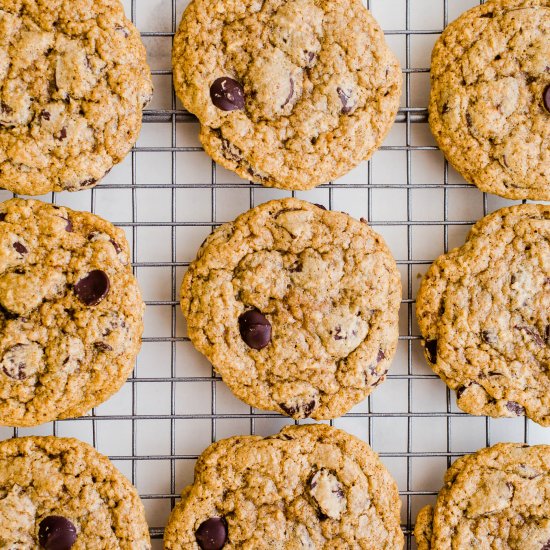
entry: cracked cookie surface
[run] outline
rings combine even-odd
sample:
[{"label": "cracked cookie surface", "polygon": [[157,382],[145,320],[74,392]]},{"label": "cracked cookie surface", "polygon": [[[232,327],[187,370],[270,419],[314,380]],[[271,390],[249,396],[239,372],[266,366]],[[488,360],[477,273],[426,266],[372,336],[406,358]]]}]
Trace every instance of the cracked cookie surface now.
[{"label": "cracked cookie surface", "polygon": [[80,416],[104,401],[121,387],[132,370],[140,345],[144,304],[130,265],[129,247],[123,231],[93,214],[75,211],[32,200],[14,199],[0,204],[0,424],[16,426],[30,426],[61,418]]},{"label": "cracked cookie surface", "polygon": [[483,191],[514,199],[550,200],[550,2],[546,0],[501,0],[487,2],[468,11],[448,27],[437,42],[432,55],[430,113],[429,118],[431,129],[440,147],[449,161],[470,183],[474,183]]},{"label": "cracked cookie surface", "polygon": [[504,417],[525,415],[544,426],[550,425],[550,229],[550,206],[526,204],[502,209],[487,216],[474,226],[465,245],[442,256],[432,265],[422,283],[417,299],[417,316],[426,356],[432,368],[457,394],[457,405],[470,414]]},{"label": "cracked cookie surface", "polygon": [[[106,549],[147,550],[151,548],[148,529],[142,504],[135,489],[107,458],[88,445],[75,439],[51,437],[23,437],[0,442],[0,547],[13,549],[48,548],[68,548],[67,539],[73,540],[72,550],[86,549],[95,550]],[[57,529],[50,529],[50,533],[43,527],[48,523]]]},{"label": "cracked cookie surface", "polygon": [[496,548],[508,548],[512,550],[546,550],[550,545],[550,446],[544,445],[530,447],[526,445],[507,443],[502,443],[458,459],[446,473],[444,485],[438,496],[435,507],[427,506],[420,511],[416,521],[415,536],[419,550],[440,550],[460,548],[474,548],[478,550],[490,550]]},{"label": "cracked cookie surface", "polygon": [[289,198],[269,202],[255,208],[215,230],[206,240],[184,278],[181,291],[183,312],[187,320],[188,334],[196,348],[208,358],[234,393],[245,402],[258,408],[277,411],[296,418],[311,417],[317,419],[333,418],[347,412],[384,380],[397,345],[401,282],[395,261],[382,238],[367,225],[343,213],[328,211],[304,201]]},{"label": "cracked cookie surface", "polygon": [[[194,484],[184,490],[181,501],[173,511],[165,532],[165,548],[169,550],[182,548],[253,549],[312,549],[359,548],[394,550],[403,549],[403,536],[400,526],[400,501],[396,484],[378,457],[367,444],[344,432],[325,425],[287,426],[277,435],[266,438],[255,436],[238,436],[215,443],[204,452],[196,464]],[[208,546],[199,543],[206,539],[213,543]]]},{"label": "cracked cookie surface", "polygon": [[175,88],[185,107],[199,118],[201,125],[200,138],[207,153],[219,163],[242,177],[265,185],[289,189],[308,189],[341,176],[372,155],[385,137],[397,113],[401,90],[401,74],[398,61],[386,45],[382,31],[360,0],[226,0],[216,3],[205,0],[194,0],[186,10],[174,41],[173,60]]},{"label": "cracked cookie surface", "polygon": [[141,126],[142,110],[152,97],[152,83],[145,52],[139,33],[125,15],[120,0],[0,0],[0,158],[0,187],[20,194],[39,195],[52,191],[75,190],[92,187],[115,165],[125,157],[137,139]]}]

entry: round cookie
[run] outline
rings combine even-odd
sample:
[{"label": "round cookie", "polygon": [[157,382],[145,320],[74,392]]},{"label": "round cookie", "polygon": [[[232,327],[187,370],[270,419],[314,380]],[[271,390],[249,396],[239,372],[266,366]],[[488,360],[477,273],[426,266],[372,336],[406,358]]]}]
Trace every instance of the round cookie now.
[{"label": "round cookie", "polygon": [[457,460],[446,473],[444,487],[439,493],[435,507],[427,506],[420,511],[416,521],[415,534],[418,550],[442,550],[460,548],[474,548],[478,550],[489,550],[495,548],[507,548],[519,550],[546,550],[550,545],[550,445],[531,446],[518,444],[502,443]]},{"label": "round cookie", "polygon": [[75,439],[51,437],[17,438],[0,442],[0,547],[13,549],[34,548],[45,548],[49,550],[74,550],[115,548],[129,550],[149,550],[151,546],[143,506],[135,489],[107,458],[88,445]]},{"label": "round cookie", "polygon": [[176,505],[165,531],[164,544],[166,550],[183,548],[209,550],[284,548],[325,549],[346,548],[370,548],[396,550],[403,548],[403,534],[400,528],[400,500],[396,484],[378,457],[367,444],[344,432],[325,425],[287,426],[277,435],[266,438],[255,436],[237,436],[211,445],[197,461],[194,484],[184,490],[181,502]]},{"label": "round cookie", "polygon": [[289,198],[264,203],[214,231],[206,240],[184,278],[181,291],[183,312],[187,320],[188,334],[195,347],[207,357],[234,393],[245,402],[257,408],[277,411],[295,418],[327,419],[342,415],[363,399],[384,380],[397,345],[401,285],[396,263],[382,238],[367,225],[343,213],[329,211],[301,200]]},{"label": "round cookie", "polygon": [[73,191],[94,186],[111,168],[125,157],[137,139],[141,126],[142,110],[152,97],[151,74],[146,62],[146,54],[139,33],[125,15],[120,0],[0,0],[0,169],[0,187],[21,194],[36,195],[65,190]]},{"label": "round cookie", "polygon": [[422,283],[417,299],[417,316],[426,356],[432,368],[457,394],[457,405],[470,414],[509,417],[525,415],[544,426],[550,426],[550,264],[550,205],[525,204],[502,209],[484,218],[474,226],[465,245],[442,256],[432,265]]},{"label": "round cookie", "polygon": [[398,61],[385,42],[382,30],[360,0],[224,0],[220,2],[193,0],[186,10],[174,41],[173,58],[174,86],[185,107],[199,118],[201,125],[200,138],[206,151],[215,161],[246,179],[268,186],[289,189],[309,189],[341,176],[372,155],[386,136],[398,111],[402,79]]},{"label": "round cookie", "polygon": [[432,131],[440,147],[449,161],[468,182],[476,184],[481,190],[512,199],[550,200],[550,22],[550,2],[546,0],[500,0],[491,1],[467,11],[446,29],[436,44],[432,56],[429,120]]},{"label": "round cookie", "polygon": [[121,387],[131,372],[141,343],[144,306],[136,280],[132,274],[129,248],[123,231],[97,216],[31,200],[14,199],[0,204],[0,425],[30,426],[61,418],[80,416],[104,401]]}]

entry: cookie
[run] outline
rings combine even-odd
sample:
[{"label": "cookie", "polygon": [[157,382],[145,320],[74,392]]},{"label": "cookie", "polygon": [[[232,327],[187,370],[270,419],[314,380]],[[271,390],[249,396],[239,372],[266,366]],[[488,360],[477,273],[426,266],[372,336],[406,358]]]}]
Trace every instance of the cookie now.
[{"label": "cookie", "polygon": [[43,548],[49,550],[87,549],[92,550],[106,549],[149,550],[151,546],[143,506],[135,489],[107,458],[88,445],[75,439],[51,437],[17,438],[0,442],[0,547],[12,549]]},{"label": "cookie", "polygon": [[116,164],[123,160],[137,139],[141,126],[142,110],[152,97],[152,82],[139,32],[125,16],[120,0],[0,0],[0,176],[0,187],[21,194],[36,195],[65,190],[74,191],[92,187]]},{"label": "cookie", "polygon": [[403,549],[403,534],[400,528],[400,500],[396,484],[378,457],[367,444],[344,432],[325,425],[287,426],[277,435],[266,438],[255,436],[236,436],[211,445],[197,461],[193,485],[184,490],[182,498],[173,511],[165,531],[165,550],[184,548],[210,550],[287,548],[319,549],[354,548]]},{"label": "cookie", "polygon": [[97,216],[31,200],[14,199],[0,204],[0,425],[31,426],[57,419],[80,416],[104,401],[121,387],[132,370],[140,345],[143,326],[143,304],[137,282],[132,273],[129,248],[123,231]]},{"label": "cookie", "polygon": [[438,496],[434,507],[428,506],[421,510],[416,521],[415,534],[418,550],[444,550],[474,548],[478,550],[488,550],[496,548],[507,548],[515,550],[546,550],[550,545],[550,448],[549,445],[532,446],[510,443],[502,443],[457,460],[446,473],[443,487]]},{"label": "cookie", "polygon": [[433,50],[431,70],[431,95],[429,109],[430,126],[438,144],[449,161],[467,181],[476,185],[483,191],[514,199],[550,200],[550,2],[546,0],[499,0],[487,2],[468,11],[446,28]]},{"label": "cookie", "polygon": [[421,285],[417,300],[417,318],[422,335],[425,354],[432,368],[457,394],[457,405],[470,414],[498,417],[526,416],[544,426],[550,426],[550,256],[550,205],[525,204],[502,209],[484,218],[474,226],[465,245],[442,256],[431,266]]},{"label": "cookie", "polygon": [[360,0],[224,0],[220,2],[193,0],[186,10],[174,40],[173,59],[174,87],[186,109],[197,116],[201,124],[200,138],[206,151],[215,161],[246,179],[268,186],[289,189],[309,189],[341,176],[371,156],[386,136],[398,111],[402,80],[399,63],[385,42],[382,30]]},{"label": "cookie", "polygon": [[400,276],[393,258],[383,239],[366,224],[343,213],[329,211],[301,200],[289,198],[264,203],[215,230],[200,248],[197,259],[191,264],[183,280],[181,306],[187,321],[188,334],[195,347],[206,356],[234,393],[251,406],[279,412],[297,418],[327,419],[342,415],[363,399],[384,380],[396,348],[398,336],[398,314],[401,296]]}]

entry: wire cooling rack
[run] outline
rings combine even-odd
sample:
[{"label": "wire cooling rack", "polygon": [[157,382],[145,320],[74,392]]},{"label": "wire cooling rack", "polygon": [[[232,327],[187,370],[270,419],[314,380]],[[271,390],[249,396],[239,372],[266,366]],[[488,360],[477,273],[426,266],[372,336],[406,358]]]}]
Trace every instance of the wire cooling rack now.
[{"label": "wire cooling rack", "polygon": [[[197,121],[182,109],[172,90],[170,59],[172,37],[188,0],[124,0],[127,12],[143,34],[157,91],[145,115],[142,136],[130,155],[94,190],[43,196],[43,200],[97,213],[125,229],[133,251],[133,265],[147,304],[143,347],[133,375],[118,394],[84,418],[56,422],[32,429],[0,429],[0,439],[16,436],[52,434],[79,437],[109,456],[137,487],[145,505],[155,549],[162,547],[163,528],[182,488],[192,481],[194,461],[212,441],[237,434],[273,434],[290,421],[276,414],[257,411],[236,400],[189,342],[178,302],[180,279],[203,239],[216,226],[269,199],[290,194],[250,184],[214,164],[200,148]],[[365,0],[383,27],[389,43],[401,60],[405,82],[401,110],[387,141],[372,159],[339,180],[312,191],[293,195],[367,219],[385,238],[398,262],[404,287],[398,352],[386,383],[344,417],[330,423],[367,441],[378,453],[399,484],[402,501],[402,522],[408,548],[415,548],[412,532],[418,508],[434,500],[446,469],[456,457],[502,440],[550,444],[550,432],[525,419],[492,419],[465,415],[456,408],[454,396],[427,366],[422,355],[414,311],[419,278],[438,255],[462,243],[471,225],[485,214],[512,202],[481,194],[447,165],[429,133],[426,108],[429,90],[429,57],[434,43],[444,26],[479,1],[475,0]],[[12,195],[0,190],[0,200]]]}]

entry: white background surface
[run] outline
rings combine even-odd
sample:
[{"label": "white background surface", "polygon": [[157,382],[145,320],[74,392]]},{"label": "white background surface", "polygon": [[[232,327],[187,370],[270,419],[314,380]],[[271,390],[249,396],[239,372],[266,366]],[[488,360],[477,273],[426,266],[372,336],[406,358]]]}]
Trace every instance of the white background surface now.
[{"label": "white background surface", "polygon": [[[171,90],[170,53],[173,32],[187,1],[177,0],[125,0],[125,7],[143,33],[157,89],[135,151],[94,190],[50,195],[41,199],[96,213],[125,228],[134,249],[134,265],[147,305],[144,341],[133,378],[117,394],[87,418],[53,423],[34,429],[0,429],[0,439],[15,435],[50,434],[79,437],[110,457],[135,484],[143,497],[156,548],[161,548],[161,534],[176,496],[192,479],[194,460],[212,440],[244,433],[272,434],[290,420],[251,409],[233,397],[186,338],[185,324],[177,302],[182,274],[213,225],[228,221],[252,206],[290,193],[253,186],[214,164],[199,147],[197,123],[183,113]],[[512,202],[481,194],[446,165],[431,136],[425,117],[429,90],[429,57],[443,24],[479,2],[472,0],[373,0],[367,3],[386,32],[388,41],[400,58],[406,77],[400,121],[395,124],[381,151],[335,184],[296,196],[365,218],[384,236],[399,263],[404,286],[399,349],[386,382],[368,399],[354,408],[351,415],[331,422],[370,443],[397,480],[403,498],[402,519],[408,533],[420,506],[434,501],[446,468],[457,456],[500,441],[550,442],[550,432],[525,419],[490,419],[465,415],[456,408],[454,397],[428,367],[421,353],[413,305],[420,277],[441,252],[462,243],[472,223],[487,213]],[[163,122],[153,122],[154,115],[163,115]],[[0,190],[0,200],[12,195]],[[407,547],[415,547],[410,536]]]}]

